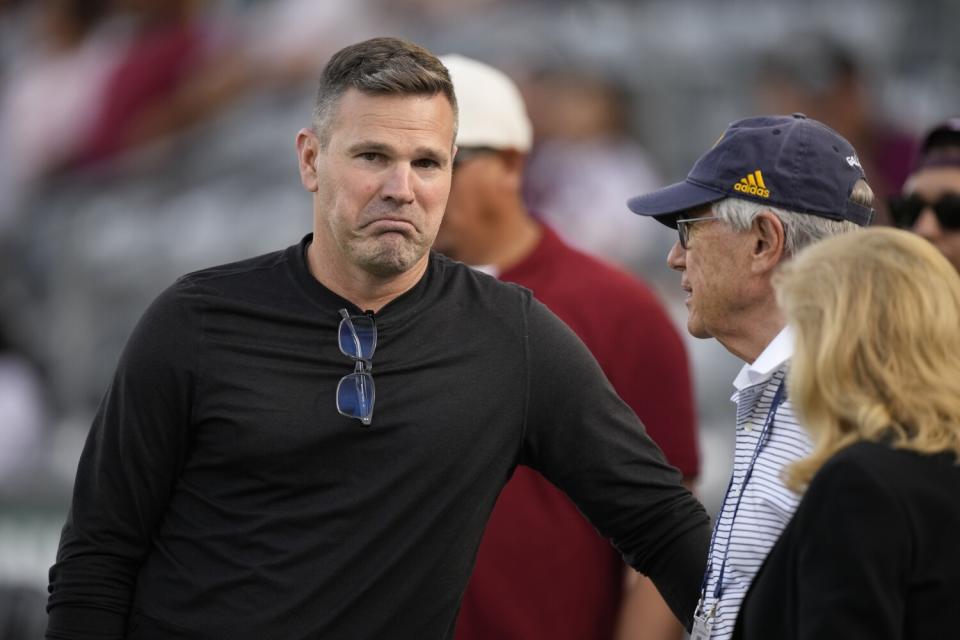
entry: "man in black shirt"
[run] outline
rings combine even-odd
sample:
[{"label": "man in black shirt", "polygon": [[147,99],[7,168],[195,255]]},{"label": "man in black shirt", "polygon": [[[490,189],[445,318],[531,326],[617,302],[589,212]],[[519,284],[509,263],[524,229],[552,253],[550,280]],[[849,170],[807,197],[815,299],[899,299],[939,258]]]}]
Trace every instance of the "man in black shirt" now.
[{"label": "man in black shirt", "polygon": [[498,493],[518,463],[533,466],[565,492],[636,569],[651,576],[677,615],[689,625],[709,538],[707,517],[577,338],[523,288],[507,285],[429,251],[449,195],[457,105],[446,69],[430,52],[405,41],[380,37],[335,53],[322,76],[313,124],[296,138],[302,183],[313,195],[314,232],[287,250],[186,275],[150,306],[131,337],[81,457],[71,509],[51,575],[48,638],[450,638],[482,530]]}]

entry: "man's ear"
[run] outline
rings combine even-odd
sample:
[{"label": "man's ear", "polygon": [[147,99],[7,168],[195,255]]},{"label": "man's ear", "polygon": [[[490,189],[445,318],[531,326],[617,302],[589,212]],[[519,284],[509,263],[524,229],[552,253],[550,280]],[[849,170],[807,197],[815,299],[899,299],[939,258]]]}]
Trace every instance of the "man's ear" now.
[{"label": "man's ear", "polygon": [[763,211],[754,218],[751,232],[754,236],[754,241],[751,259],[752,264],[751,270],[756,273],[764,273],[773,270],[784,258],[786,254],[786,232],[784,224],[776,215],[769,211]]},{"label": "man's ear", "polygon": [[319,187],[316,164],[320,151],[320,139],[312,129],[304,128],[297,133],[296,144],[301,182],[306,189],[311,192],[316,192]]}]

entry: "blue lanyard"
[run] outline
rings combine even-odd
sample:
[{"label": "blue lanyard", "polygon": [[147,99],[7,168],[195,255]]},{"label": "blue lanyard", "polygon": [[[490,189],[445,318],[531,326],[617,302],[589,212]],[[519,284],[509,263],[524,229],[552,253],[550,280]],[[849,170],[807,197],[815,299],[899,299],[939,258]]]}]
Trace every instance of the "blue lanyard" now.
[{"label": "blue lanyard", "polygon": [[[731,518],[730,533],[721,565],[719,577],[713,594],[715,599],[719,601],[723,593],[723,582],[728,555],[733,536],[733,528],[743,494],[752,475],[755,464],[760,453],[767,440],[778,409],[785,399],[785,377],[780,383],[774,395],[760,435],[744,477]],[[713,552],[721,517],[725,510],[733,483],[734,477],[732,473],[725,493],[708,552],[710,560],[708,567],[704,575],[701,587],[701,604],[705,598],[708,580],[713,568]]]}]

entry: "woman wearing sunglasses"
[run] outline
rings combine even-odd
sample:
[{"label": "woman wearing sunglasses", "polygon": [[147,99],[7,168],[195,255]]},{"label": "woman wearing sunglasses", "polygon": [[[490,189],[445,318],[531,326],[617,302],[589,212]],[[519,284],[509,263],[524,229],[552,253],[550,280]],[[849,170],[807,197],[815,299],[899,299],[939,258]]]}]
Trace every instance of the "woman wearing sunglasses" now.
[{"label": "woman wearing sunglasses", "polygon": [[788,395],[815,445],[811,455],[787,468],[786,484],[804,495],[799,507],[754,582],[742,608],[735,637],[784,640],[833,638],[883,640],[957,637],[957,598],[960,588],[960,382],[960,275],[930,244],[902,230],[875,228],[825,239],[785,265],[774,281],[778,301],[795,333],[795,349],[788,381]]},{"label": "woman wearing sunglasses", "polygon": [[891,199],[890,209],[897,226],[914,232],[928,240],[960,271],[960,117],[955,117],[937,126],[928,133],[922,145],[915,170],[906,182],[902,196]]}]

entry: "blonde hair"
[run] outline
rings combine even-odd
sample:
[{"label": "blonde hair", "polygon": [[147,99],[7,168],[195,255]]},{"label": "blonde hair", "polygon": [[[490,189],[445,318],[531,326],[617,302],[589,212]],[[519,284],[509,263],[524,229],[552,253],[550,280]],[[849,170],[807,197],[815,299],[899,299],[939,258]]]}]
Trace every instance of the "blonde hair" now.
[{"label": "blonde hair", "polygon": [[782,266],[773,279],[777,299],[797,337],[788,382],[788,393],[800,419],[815,441],[812,454],[786,468],[785,482],[792,490],[802,491],[825,461],[844,447],[863,440],[887,442],[894,447],[928,453],[950,451],[960,459],[960,275],[929,242],[905,231],[888,228],[872,228],[829,238],[808,248]]}]

